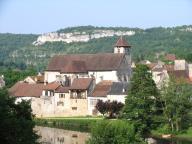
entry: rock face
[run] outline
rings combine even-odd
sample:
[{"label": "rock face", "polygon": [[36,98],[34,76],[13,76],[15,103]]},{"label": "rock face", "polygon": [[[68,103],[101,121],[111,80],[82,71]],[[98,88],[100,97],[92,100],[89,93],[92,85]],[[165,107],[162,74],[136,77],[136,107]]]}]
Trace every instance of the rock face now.
[{"label": "rock face", "polygon": [[105,30],[93,30],[93,32],[89,33],[85,32],[81,32],[63,33],[53,32],[44,34],[38,37],[36,41],[33,42],[33,45],[37,45],[36,46],[44,44],[46,42],[55,42],[62,41],[67,43],[78,42],[86,42],[92,39],[96,39],[106,37],[118,36],[125,35],[130,36],[135,34],[135,31],[123,31]]}]

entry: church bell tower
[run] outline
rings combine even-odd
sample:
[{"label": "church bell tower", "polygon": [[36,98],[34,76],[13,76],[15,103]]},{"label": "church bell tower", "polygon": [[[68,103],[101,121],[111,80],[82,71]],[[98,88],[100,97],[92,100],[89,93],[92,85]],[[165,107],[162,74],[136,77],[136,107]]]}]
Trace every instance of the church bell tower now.
[{"label": "church bell tower", "polygon": [[[132,63],[131,54],[131,47],[128,43],[123,37],[122,35],[117,41],[114,47],[114,53],[117,54],[124,54],[126,59],[127,64],[125,65],[128,65],[128,68],[125,73],[128,75],[128,77],[127,75],[128,79],[130,79],[132,71],[131,67]],[[123,75],[125,75],[124,73]]]},{"label": "church bell tower", "polygon": [[131,65],[132,62],[131,57],[131,47],[128,43],[123,37],[122,35],[117,41],[114,48],[114,53],[119,54],[125,54],[127,60],[130,65]]}]

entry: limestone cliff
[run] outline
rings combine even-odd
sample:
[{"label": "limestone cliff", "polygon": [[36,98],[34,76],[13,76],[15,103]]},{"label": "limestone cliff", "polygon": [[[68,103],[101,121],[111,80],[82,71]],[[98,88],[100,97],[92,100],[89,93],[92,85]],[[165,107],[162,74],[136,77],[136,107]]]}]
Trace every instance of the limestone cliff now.
[{"label": "limestone cliff", "polygon": [[92,39],[96,39],[106,37],[118,36],[125,35],[130,36],[135,34],[136,32],[131,30],[127,31],[122,31],[108,30],[104,30],[100,29],[102,30],[94,30],[90,33],[86,32],[87,31],[80,32],[76,32],[64,33],[54,32],[43,34],[37,38],[37,40],[32,43],[35,45],[41,45],[45,43],[46,42],[51,42],[62,41],[67,43],[78,42],[86,42]]}]

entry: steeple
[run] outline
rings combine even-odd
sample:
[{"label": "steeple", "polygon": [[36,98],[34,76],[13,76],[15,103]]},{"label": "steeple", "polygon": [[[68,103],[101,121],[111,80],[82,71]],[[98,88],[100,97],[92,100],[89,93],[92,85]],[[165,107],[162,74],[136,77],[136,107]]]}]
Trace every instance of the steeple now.
[{"label": "steeple", "polygon": [[128,43],[123,37],[122,35],[117,41],[114,48],[114,53],[122,53],[129,54],[130,53],[130,49],[131,47]]},{"label": "steeple", "polygon": [[118,40],[115,45],[117,47],[124,47],[131,48],[131,47],[123,37],[122,35]]}]

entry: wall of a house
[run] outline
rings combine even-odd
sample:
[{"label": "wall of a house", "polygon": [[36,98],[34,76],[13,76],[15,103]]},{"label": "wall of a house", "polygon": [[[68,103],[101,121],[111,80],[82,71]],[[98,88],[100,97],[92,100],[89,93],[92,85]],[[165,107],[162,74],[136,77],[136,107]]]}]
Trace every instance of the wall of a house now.
[{"label": "wall of a house", "polygon": [[128,95],[107,95],[107,100],[120,102],[123,103],[125,103],[125,97]]},{"label": "wall of a house", "polygon": [[102,81],[103,80],[107,80],[118,81],[117,72],[118,71],[91,71],[89,72],[88,73],[89,77],[90,77],[94,76],[96,81],[96,84]]}]

